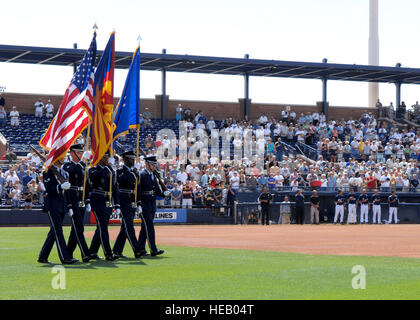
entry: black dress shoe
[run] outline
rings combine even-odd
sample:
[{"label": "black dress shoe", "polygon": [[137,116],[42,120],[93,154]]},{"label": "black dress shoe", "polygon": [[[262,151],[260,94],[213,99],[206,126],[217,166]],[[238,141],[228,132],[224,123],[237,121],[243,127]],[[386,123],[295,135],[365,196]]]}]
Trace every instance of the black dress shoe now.
[{"label": "black dress shoe", "polygon": [[90,256],[90,260],[103,260],[103,258],[99,256],[97,255],[99,254],[91,254]]},{"label": "black dress shoe", "polygon": [[146,250],[142,250],[135,253],[135,255],[136,258],[139,258],[143,256],[148,256],[148,254]]},{"label": "black dress shoe", "polygon": [[160,255],[164,253],[164,250],[159,250],[156,252],[151,252],[151,256],[153,256]]},{"label": "black dress shoe", "polygon": [[82,258],[83,263],[87,263],[92,259],[91,256],[87,256]]},{"label": "black dress shoe", "polygon": [[106,256],[105,260],[106,259],[108,261],[114,261],[118,259],[118,256],[114,254],[110,255]]},{"label": "black dress shoe", "polygon": [[46,259],[41,259],[41,258],[36,261],[40,263],[50,264],[51,262]]},{"label": "black dress shoe", "polygon": [[68,258],[66,259],[61,263],[64,264],[73,264],[79,262],[79,260],[72,258]]},{"label": "black dress shoe", "polygon": [[113,255],[117,256],[118,260],[120,258],[128,258],[126,256],[121,253],[114,252]]}]

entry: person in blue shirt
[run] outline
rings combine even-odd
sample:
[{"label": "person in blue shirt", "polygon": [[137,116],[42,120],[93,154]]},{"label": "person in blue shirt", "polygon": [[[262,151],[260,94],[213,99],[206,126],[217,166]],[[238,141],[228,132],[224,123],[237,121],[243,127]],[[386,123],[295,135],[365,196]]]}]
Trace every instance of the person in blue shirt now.
[{"label": "person in blue shirt", "polygon": [[22,190],[24,194],[26,191],[27,185],[32,179],[33,181],[33,179],[30,174],[30,171],[28,170],[27,169],[25,177],[24,175],[21,180],[22,180],[23,190]]},{"label": "person in blue shirt", "polygon": [[270,189],[274,189],[276,186],[276,181],[273,174],[270,174],[270,176],[267,180],[267,184]]},{"label": "person in blue shirt", "polygon": [[268,180],[264,175],[262,172],[257,180],[258,184],[261,186],[265,186],[267,184]]},{"label": "person in blue shirt", "polygon": [[182,195],[182,191],[178,188],[178,184],[176,182],[173,186],[173,188],[171,191],[171,206],[175,208],[179,208],[180,206],[181,199]]}]

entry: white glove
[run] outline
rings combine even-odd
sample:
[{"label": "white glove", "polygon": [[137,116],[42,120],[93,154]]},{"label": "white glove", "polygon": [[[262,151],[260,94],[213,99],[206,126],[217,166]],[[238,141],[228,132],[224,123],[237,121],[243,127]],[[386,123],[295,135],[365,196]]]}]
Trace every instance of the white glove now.
[{"label": "white glove", "polygon": [[168,190],[167,189],[164,193],[165,197],[166,197],[170,196],[171,192]]},{"label": "white glove", "polygon": [[137,206],[136,211],[139,215],[140,214],[142,213],[142,207],[141,206]]},{"label": "white glove", "polygon": [[110,164],[112,166],[116,165],[115,164],[115,159],[112,157],[108,159],[108,164]]},{"label": "white glove", "polygon": [[69,217],[72,217],[73,215],[73,210],[71,209],[69,209],[67,213]]},{"label": "white glove", "polygon": [[70,189],[71,185],[69,182],[63,182],[65,183],[61,184],[61,188],[64,190],[66,190]]},{"label": "white glove", "polygon": [[82,156],[82,160],[83,159],[89,160],[92,154],[92,152],[90,151],[85,151]]},{"label": "white glove", "polygon": [[86,204],[85,210],[88,214],[89,213],[91,212],[91,208],[90,204]]},{"label": "white glove", "polygon": [[140,169],[140,164],[139,163],[135,163],[134,165],[135,166],[133,167],[139,171]]},{"label": "white glove", "polygon": [[116,208],[118,209],[115,209],[115,214],[117,215],[121,215],[121,211],[120,208]]}]

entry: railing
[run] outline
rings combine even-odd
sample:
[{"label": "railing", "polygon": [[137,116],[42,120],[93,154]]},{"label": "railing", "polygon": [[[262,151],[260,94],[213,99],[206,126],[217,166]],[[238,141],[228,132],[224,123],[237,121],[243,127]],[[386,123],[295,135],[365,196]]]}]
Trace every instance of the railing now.
[{"label": "railing", "polygon": [[281,143],[283,147],[283,153],[286,153],[289,158],[291,156],[289,155],[293,155],[295,158],[297,154],[298,153],[296,148],[284,142],[281,142]]},{"label": "railing", "polygon": [[124,148],[122,144],[120,142],[116,141],[114,143],[114,149],[116,153],[120,154],[124,152]]},{"label": "railing", "polygon": [[297,142],[296,147],[307,157],[313,160],[318,160],[319,154],[320,154],[318,150],[308,145],[301,142]]},{"label": "railing", "polygon": [[[369,193],[373,192],[376,188],[369,188],[349,186],[331,187],[300,186],[273,186],[275,187],[268,186],[269,192],[296,192],[298,188],[304,192],[311,192],[316,189],[318,192],[335,193],[339,190],[344,192],[348,192],[353,189],[357,192],[361,192],[364,188]],[[420,193],[420,185],[415,188],[413,187],[386,187],[378,188],[379,193],[390,193],[393,191],[404,193]],[[265,186],[259,185],[255,187],[243,186],[238,187],[237,190],[239,192],[254,192],[256,191],[261,192]]]}]

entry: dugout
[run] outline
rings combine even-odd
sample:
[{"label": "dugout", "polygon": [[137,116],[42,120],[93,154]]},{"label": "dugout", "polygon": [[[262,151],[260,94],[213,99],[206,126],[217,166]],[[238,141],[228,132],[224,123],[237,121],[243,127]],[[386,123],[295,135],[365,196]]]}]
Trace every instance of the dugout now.
[{"label": "dugout", "polygon": [[[419,201],[420,197],[419,193],[401,192],[397,192],[400,202],[400,206],[398,214],[401,223],[420,223],[420,205]],[[249,215],[245,211],[252,212],[258,210],[258,204],[257,200],[262,190],[252,190],[241,188],[238,191],[237,223],[241,223],[243,215]],[[335,210],[334,200],[337,193],[328,191],[318,191],[318,195],[320,199],[320,222],[332,222],[334,218]],[[295,198],[296,192],[285,190],[279,191],[270,189],[270,193],[273,194],[273,204],[270,213],[271,220],[278,221],[280,203],[285,199],[283,198],[287,195],[292,203],[292,213],[294,209],[293,205]],[[382,220],[388,219],[389,211],[387,201],[390,192],[380,192],[379,194],[381,197]],[[310,198],[313,191],[303,191],[302,194],[305,198],[305,223],[310,223]],[[357,217],[359,222],[360,212],[360,206],[357,207]],[[345,222],[347,219],[348,210],[345,210]],[[370,197],[374,192],[367,192]],[[369,215],[371,221],[372,214],[370,210]],[[360,192],[355,192],[356,196],[360,195]],[[348,194],[344,191],[344,195]]]}]

